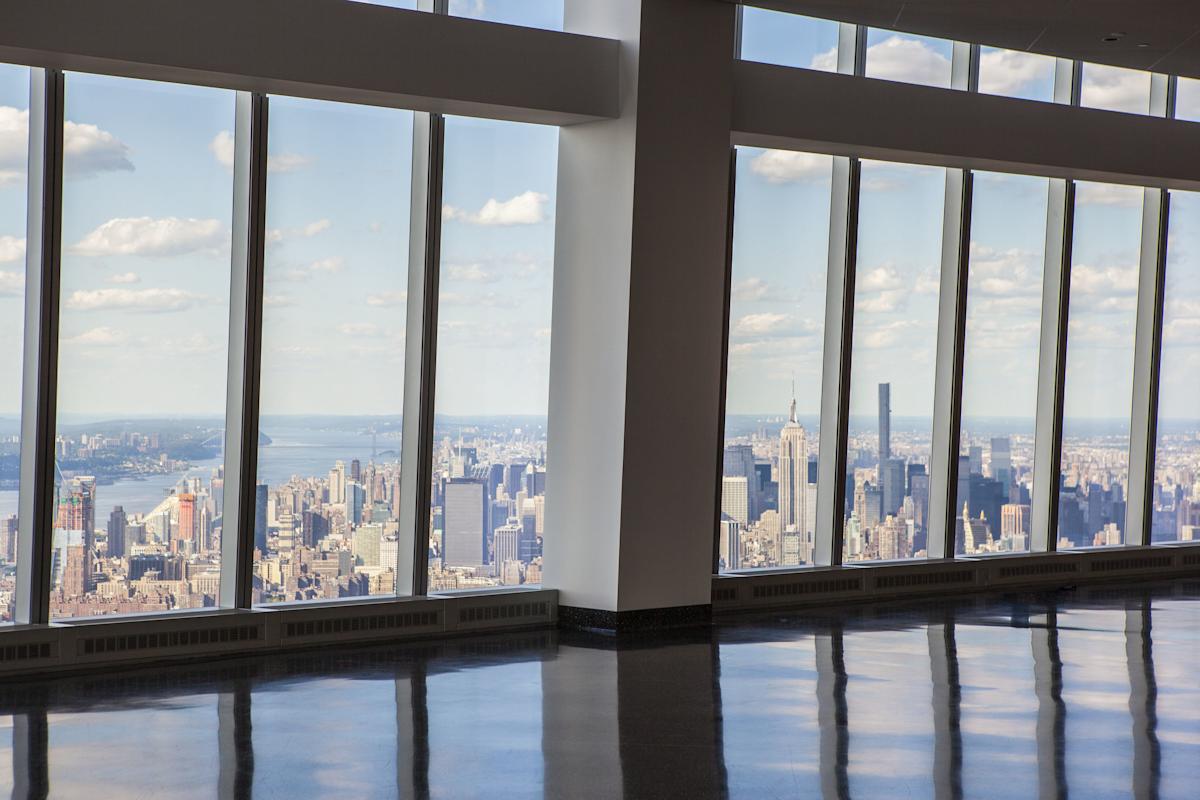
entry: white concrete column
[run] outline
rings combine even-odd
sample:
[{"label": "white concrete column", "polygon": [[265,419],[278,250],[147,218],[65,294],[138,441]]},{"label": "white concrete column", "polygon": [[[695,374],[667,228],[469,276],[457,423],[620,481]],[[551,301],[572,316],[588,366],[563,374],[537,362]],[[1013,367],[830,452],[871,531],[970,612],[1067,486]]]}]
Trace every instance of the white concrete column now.
[{"label": "white concrete column", "polygon": [[731,4],[690,0],[566,0],[566,30],[620,39],[622,46],[620,118],[563,127],[560,135],[550,390],[544,585],[561,591],[561,605],[613,613],[709,605],[719,457],[722,332],[729,195],[729,164],[732,69],[736,8]]}]

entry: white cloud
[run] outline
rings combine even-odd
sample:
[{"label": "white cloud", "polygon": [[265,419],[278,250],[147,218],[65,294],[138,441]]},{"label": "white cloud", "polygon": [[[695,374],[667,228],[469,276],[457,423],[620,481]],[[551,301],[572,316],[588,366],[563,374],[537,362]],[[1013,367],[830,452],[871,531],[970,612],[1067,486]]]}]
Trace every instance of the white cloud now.
[{"label": "white cloud", "polygon": [[1140,207],[1144,196],[1143,189],[1138,187],[1080,181],[1076,185],[1076,203],[1083,205],[1116,206],[1125,207]]},{"label": "white cloud", "polygon": [[895,311],[906,305],[905,300],[905,295],[902,291],[892,290],[880,291],[876,296],[860,299],[856,305],[856,310],[865,313],[887,313]]},{"label": "white cloud", "polygon": [[208,146],[216,161],[226,168],[232,170],[235,159],[235,142],[233,134],[229,131],[223,130],[218,132]]},{"label": "white cloud", "polygon": [[338,273],[344,270],[344,259],[339,256],[335,256],[312,262],[308,267],[308,270],[313,273]]},{"label": "white cloud", "polygon": [[378,326],[372,323],[364,322],[358,322],[354,323],[344,323],[337,326],[337,330],[341,333],[348,336],[370,336],[379,334],[381,330]]},{"label": "white cloud", "polygon": [[131,272],[110,275],[107,280],[109,283],[122,284],[132,284],[140,282],[140,277],[137,273]]},{"label": "white cloud", "polygon": [[443,206],[443,215],[446,220],[460,221],[483,226],[504,226],[527,225],[541,223],[547,219],[545,207],[549,199],[545,194],[529,190],[506,200],[489,199],[478,212],[470,212],[448,204]]},{"label": "white cloud", "polygon": [[1143,114],[1148,112],[1151,76],[1149,72],[1140,71],[1089,63],[1084,67],[1081,91],[1081,104],[1085,106]]},{"label": "white cloud", "polygon": [[903,281],[898,271],[893,265],[886,264],[868,271],[857,279],[857,289],[864,291],[879,291],[897,289],[903,286]]},{"label": "white cloud", "polygon": [[812,182],[829,180],[831,173],[832,156],[783,150],[766,150],[753,158],[749,164],[752,172],[765,178],[769,183]]},{"label": "white cloud", "polygon": [[308,282],[315,274],[331,274],[343,272],[345,265],[344,260],[340,255],[317,260],[301,267],[286,269],[278,273],[269,273],[269,277],[275,280],[281,280],[289,282]]},{"label": "white cloud", "polygon": [[945,56],[935,51],[923,41],[893,35],[868,48],[866,61],[868,77],[928,85],[943,86],[948,84],[950,75],[950,62]]},{"label": "white cloud", "polygon": [[900,320],[875,327],[865,332],[861,339],[856,338],[855,345],[868,349],[881,349],[889,347],[899,342],[905,332],[920,325],[915,320]]},{"label": "white cloud", "polygon": [[[235,136],[229,131],[223,130],[218,132],[208,147],[217,162],[226,168],[232,170],[235,159]],[[297,154],[285,153],[276,155],[268,155],[268,172],[284,173],[292,172],[309,165],[314,160],[310,157]]]},{"label": "white cloud", "polygon": [[264,306],[269,307],[288,307],[295,304],[291,296],[279,294],[268,294],[263,297]]},{"label": "white cloud", "polygon": [[1048,78],[1053,74],[1054,60],[1048,57],[1019,51],[1003,50],[994,50],[981,54],[979,75],[980,91],[987,93],[1007,96],[1016,95],[1031,84]]},{"label": "white cloud", "polygon": [[447,265],[447,276],[452,280],[479,283],[495,282],[499,277],[487,270],[481,264],[470,264],[468,265]]},{"label": "white cloud", "polygon": [[137,290],[112,288],[113,289],[83,290],[74,291],[65,301],[65,306],[70,309],[83,311],[110,310],[156,312],[182,311],[194,307],[207,299],[202,295],[176,288],[157,288]]},{"label": "white cloud", "polygon": [[64,174],[68,177],[91,177],[102,172],[119,171],[131,171],[135,168],[128,157],[129,147],[114,136],[94,125],[77,123],[66,121],[64,125]]},{"label": "white cloud", "polygon": [[283,153],[278,155],[268,156],[267,163],[269,172],[281,173],[287,173],[296,171],[305,167],[312,163],[314,159],[308,156],[290,153]]},{"label": "white cloud", "polygon": [[769,284],[761,278],[751,277],[734,284],[731,293],[734,300],[740,302],[753,302],[767,299],[771,291]]},{"label": "white cloud", "polygon": [[68,345],[85,346],[114,346],[124,344],[129,337],[122,331],[111,327],[103,326],[90,329],[75,336],[63,338],[63,342]]},{"label": "white cloud", "polygon": [[0,237],[0,263],[5,263],[19,261],[24,258],[26,246],[26,242],[24,238],[19,239],[12,236],[5,235]]},{"label": "white cloud", "polygon": [[153,339],[146,338],[142,342],[143,346],[152,347],[163,352],[174,354],[187,354],[191,355],[216,352],[221,349],[207,336],[201,333],[194,333],[181,338]]},{"label": "white cloud", "polygon": [[327,219],[320,219],[296,228],[282,228],[268,229],[266,237],[267,244],[279,244],[286,241],[296,239],[306,239],[311,238],[330,229],[333,224]]},{"label": "white cloud", "polygon": [[24,288],[24,273],[16,271],[0,271],[0,296],[22,296]]},{"label": "white cloud", "polygon": [[[68,177],[88,177],[107,171],[130,171],[134,168],[128,157],[129,148],[114,136],[94,125],[66,121],[64,125],[64,150],[65,172]],[[0,185],[23,180],[26,170],[28,139],[28,111],[9,106],[0,106]]]},{"label": "white cloud", "polygon": [[443,306],[464,306],[474,308],[484,307],[491,308],[515,308],[520,304],[517,298],[496,292],[469,293],[449,292],[441,292],[439,296],[439,303]]},{"label": "white cloud", "polygon": [[456,16],[464,16],[476,18],[482,18],[486,12],[486,0],[450,0],[449,7],[449,14]]},{"label": "white cloud", "polygon": [[790,315],[782,313],[765,312],[763,313],[749,314],[742,317],[735,323],[734,330],[735,335],[762,335],[786,329],[790,322]]},{"label": "white cloud", "polygon": [[815,54],[812,58],[810,64],[811,69],[831,72],[837,70],[837,47],[835,46],[829,50],[821,53]]},{"label": "white cloud", "polygon": [[1132,265],[1116,267],[1095,267],[1087,265],[1075,265],[1071,267],[1070,286],[1072,297],[1080,295],[1096,295],[1108,298],[1120,296],[1135,296],[1137,291],[1138,276],[1136,267]]},{"label": "white cloud", "polygon": [[164,218],[139,217],[135,218],[118,218],[107,221],[84,237],[81,241],[71,247],[71,252],[86,256],[172,256],[203,251],[215,250],[227,241],[221,223],[217,220],[168,217]]},{"label": "white cloud", "polygon": [[386,291],[376,294],[368,295],[366,300],[367,306],[380,307],[390,307],[402,305],[406,303],[407,296],[406,292],[400,291]]}]

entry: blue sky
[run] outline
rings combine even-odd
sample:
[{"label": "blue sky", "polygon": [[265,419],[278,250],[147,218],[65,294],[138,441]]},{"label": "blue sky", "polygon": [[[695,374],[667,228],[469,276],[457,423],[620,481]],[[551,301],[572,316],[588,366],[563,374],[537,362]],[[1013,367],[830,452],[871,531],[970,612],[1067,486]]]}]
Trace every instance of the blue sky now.
[{"label": "blue sky", "polygon": [[[224,397],[231,175],[227,165],[234,97],[226,91],[71,74],[68,84],[68,173],[64,211],[64,301],[60,407],[64,414],[221,413]],[[263,413],[399,413],[402,386],[411,113],[275,97],[272,101]],[[543,413],[547,391],[557,132],[551,128],[452,117],[447,126],[438,410],[445,414]],[[743,148],[739,155],[729,394],[729,413],[783,413],[794,376],[801,413],[816,414],[819,404],[830,159],[824,156]],[[869,162],[864,173],[852,411],[873,415],[877,381],[892,380],[895,414],[926,416],[932,406],[932,358],[943,188],[941,170]],[[1040,287],[1045,180],[981,174],[977,177],[964,410],[968,416],[1008,415],[1032,403],[1036,289]],[[1128,406],[1130,279],[1136,264],[1140,194],[1119,188],[1081,184],[1073,311],[1074,379],[1068,382],[1068,407],[1086,416],[1124,416]],[[0,374],[19,376],[20,245],[24,236],[21,113],[27,105],[27,71],[5,66],[0,75],[0,209]],[[743,37],[744,57],[813,68],[833,68],[837,24],[747,8]],[[949,42],[871,30],[866,68],[875,77],[945,85],[949,75]],[[1043,57],[984,48],[981,66],[983,91],[1049,100],[1054,62]],[[1144,74],[1089,65],[1084,76],[1085,103],[1134,112],[1144,107],[1149,82]],[[562,0],[462,0],[451,13],[553,28],[562,27]],[[1197,239],[1189,197],[1180,193],[1172,225],[1172,264],[1188,263]],[[1193,308],[1169,293],[1167,354],[1178,361]],[[1180,91],[1180,117],[1200,116],[1200,91],[1185,82]],[[19,385],[0,381],[0,410],[19,407]],[[1164,386],[1163,407],[1186,412],[1186,393]],[[1177,292],[1197,293],[1175,268]],[[994,369],[971,369],[985,359]]]},{"label": "blue sky", "polygon": [[[814,415],[819,407],[820,361],[809,348],[822,334],[828,227],[828,157],[742,148],[738,159],[728,413],[783,413],[795,373],[800,413]],[[877,402],[876,383],[891,381],[893,412],[900,416],[928,416],[932,409],[933,356],[944,193],[943,170],[864,161],[850,413],[873,416]],[[976,173],[964,393],[965,417],[1032,416],[1036,387],[1037,336],[1044,249],[1047,181],[1034,177]],[[1131,399],[1132,323],[1142,193],[1136,188],[1079,183],[1067,404],[1070,417],[1127,417]],[[836,23],[747,8],[743,33],[744,58],[817,69],[832,69],[836,62]],[[867,75],[934,86],[949,84],[950,42],[873,29],[868,34]],[[1052,99],[1053,59],[983,47],[980,69],[981,91],[1029,99]],[[1088,64],[1083,76],[1085,104],[1110,110],[1146,113],[1149,74]],[[1186,257],[1197,234],[1183,218],[1172,224],[1173,262]],[[1200,108],[1200,92],[1188,85],[1181,93],[1181,118]],[[1187,410],[1181,394],[1164,387],[1164,408]],[[1183,199],[1178,218],[1192,201]]]},{"label": "blue sky", "polygon": [[[221,414],[225,408],[234,95],[227,91],[71,73],[67,85],[67,142],[59,413],[90,416]],[[266,414],[307,413],[399,414],[402,402],[412,128],[412,112],[272,97],[269,146],[268,237],[262,404]],[[547,401],[551,273],[558,131],[543,127],[451,117],[447,125],[438,411],[451,414],[544,413]],[[19,377],[25,189],[23,171],[28,72],[5,67],[0,76],[0,218],[0,370]],[[473,1],[453,4],[452,12],[487,19],[561,28],[562,2]],[[10,381],[0,387],[0,409],[16,412],[20,386]]]}]

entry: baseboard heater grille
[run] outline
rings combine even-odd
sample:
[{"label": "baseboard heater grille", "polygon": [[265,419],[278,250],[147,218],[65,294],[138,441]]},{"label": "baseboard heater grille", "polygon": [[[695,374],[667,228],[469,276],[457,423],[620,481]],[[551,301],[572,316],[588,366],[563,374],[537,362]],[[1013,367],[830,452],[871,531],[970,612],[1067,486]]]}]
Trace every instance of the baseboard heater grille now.
[{"label": "baseboard heater grille", "polygon": [[829,594],[859,591],[863,588],[861,579],[853,578],[848,578],[773,584],[757,585],[752,588],[752,598],[757,599],[765,599],[779,597],[800,596],[810,594]]},{"label": "baseboard heater grille", "polygon": [[242,625],[228,627],[139,634],[103,636],[85,638],[79,641],[79,652],[84,655],[124,652],[134,652],[170,648],[198,647],[216,644],[259,640],[261,633],[258,625]]},{"label": "baseboard heater grille", "polygon": [[55,656],[55,648],[52,642],[36,642],[32,643],[25,643],[0,647],[0,663],[7,663],[45,659],[49,659]]},{"label": "baseboard heater grille", "polygon": [[1002,579],[1021,577],[1044,576],[1062,574],[1073,574],[1078,573],[1078,564],[1071,562],[1054,562],[1046,563],[1002,567],[998,572],[998,577]]},{"label": "baseboard heater grille", "polygon": [[976,577],[972,570],[949,570],[938,572],[925,572],[913,574],[891,575],[881,575],[876,578],[875,584],[878,589],[897,588],[964,583],[972,583]]},{"label": "baseboard heater grille", "polygon": [[401,630],[416,627],[426,627],[439,625],[439,611],[419,612],[360,616],[290,622],[284,623],[283,638],[307,637],[376,631]]},{"label": "baseboard heater grille", "polygon": [[544,618],[549,616],[549,605],[545,602],[533,603],[503,603],[484,606],[473,606],[463,607],[458,610],[458,622],[463,623],[486,622],[501,620],[527,618]]},{"label": "baseboard heater grille", "polygon": [[1160,556],[1150,556],[1137,558],[1109,559],[1095,560],[1091,566],[1091,572],[1105,572],[1168,568],[1172,566],[1172,558],[1169,554]]}]

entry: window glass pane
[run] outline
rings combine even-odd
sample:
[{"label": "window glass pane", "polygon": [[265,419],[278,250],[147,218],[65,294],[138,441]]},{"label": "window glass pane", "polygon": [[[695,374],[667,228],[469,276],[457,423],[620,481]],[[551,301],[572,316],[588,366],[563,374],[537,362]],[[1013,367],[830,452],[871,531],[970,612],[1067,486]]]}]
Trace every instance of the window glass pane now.
[{"label": "window glass pane", "polygon": [[315,600],[395,593],[399,549],[412,546],[399,529],[399,489],[413,116],[410,111],[272,97],[270,112],[266,250],[259,464],[260,526],[256,526],[256,602]]},{"label": "window glass pane", "polygon": [[53,548],[52,617],[156,611],[214,605],[219,582],[222,452],[226,390],[232,176],[228,164],[234,105],[233,92],[71,73],[66,86],[66,146],[57,431],[57,501]]},{"label": "window glass pane", "polygon": [[1200,120],[1200,80],[1190,78],[1178,77],[1177,82],[1175,117],[1177,119],[1195,122]]},{"label": "window glass pane", "polygon": [[730,324],[719,563],[721,570],[811,564],[815,523],[817,439],[820,405],[826,264],[829,232],[831,157],[800,152],[738,148]]},{"label": "window glass pane", "polygon": [[836,22],[752,7],[744,5],[741,32],[741,58],[749,60],[786,66],[808,68],[824,71],[835,71],[837,66],[837,53],[839,26]]},{"label": "window glass pane", "polygon": [[1081,105],[1085,107],[1140,114],[1148,114],[1152,73],[1141,71],[1089,63],[1083,63],[1082,73]]},{"label": "window glass pane", "polygon": [[929,461],[932,429],[933,385],[945,178],[944,169],[870,161],[863,162],[849,416],[845,537],[845,560],[895,559],[924,554],[929,495]]},{"label": "window glass pane", "polygon": [[952,45],[951,41],[879,29],[870,29],[868,33],[865,72],[867,77],[877,78],[944,88],[950,86]]},{"label": "window glass pane", "polygon": [[974,175],[963,385],[961,438],[956,510],[968,509],[965,523],[961,513],[956,532],[956,553],[1023,551],[1028,548],[1033,471],[1033,439],[1037,392],[1040,322],[1048,182],[1042,178],[979,172]]},{"label": "window glass pane", "polygon": [[1168,256],[1165,277],[1163,330],[1159,395],[1158,440],[1156,452],[1152,537],[1155,541],[1176,540],[1200,541],[1200,496],[1196,491],[1200,461],[1200,419],[1196,399],[1200,394],[1200,261],[1200,194],[1173,190],[1169,217]]},{"label": "window glass pane", "polygon": [[1053,97],[1055,59],[1047,56],[986,46],[981,48],[979,71],[979,92],[1010,97],[1051,102]]},{"label": "window glass pane", "polygon": [[29,72],[27,68],[0,64],[0,622],[12,622],[16,582],[16,561],[22,371],[27,183]]},{"label": "window glass pane", "polygon": [[453,117],[446,120],[443,219],[439,307],[433,501],[429,587],[431,591],[494,585],[540,584],[542,536],[555,534],[543,530],[553,247],[558,131],[551,127]]},{"label": "window glass pane", "polygon": [[555,30],[563,30],[564,0],[449,0],[449,13],[453,16],[459,16],[517,25]]},{"label": "window glass pane", "polygon": [[1123,544],[1137,281],[1143,190],[1135,187],[1079,182],[1077,186],[1070,292],[1062,448],[1062,485],[1058,523],[1059,547]]}]

